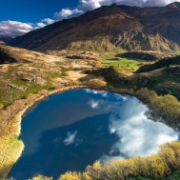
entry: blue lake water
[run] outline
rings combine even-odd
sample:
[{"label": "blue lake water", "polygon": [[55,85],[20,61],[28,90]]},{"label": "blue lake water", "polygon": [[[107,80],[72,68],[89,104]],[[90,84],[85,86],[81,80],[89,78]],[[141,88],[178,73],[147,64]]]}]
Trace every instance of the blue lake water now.
[{"label": "blue lake water", "polygon": [[80,89],[78,90],[71,90],[58,94],[54,94],[43,100],[27,112],[22,121],[22,127],[20,139],[22,139],[25,145],[25,148],[21,157],[8,176],[13,177],[18,180],[24,180],[40,174],[56,178],[61,174],[67,171],[83,171],[87,165],[91,165],[97,160],[106,160],[110,161],[114,159],[120,159],[134,157],[139,155],[146,156],[157,152],[159,148],[159,145],[169,141],[177,140],[180,133],[161,123],[152,121],[147,118],[145,114],[149,109],[134,97],[126,96],[108,92],[99,92],[86,89]]}]

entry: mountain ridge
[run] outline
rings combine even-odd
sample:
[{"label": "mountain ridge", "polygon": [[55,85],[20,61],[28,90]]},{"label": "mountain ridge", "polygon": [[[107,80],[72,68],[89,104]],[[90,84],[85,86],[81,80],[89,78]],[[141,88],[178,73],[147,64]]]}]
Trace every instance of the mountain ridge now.
[{"label": "mountain ridge", "polygon": [[60,21],[46,27],[28,33],[22,36],[17,37],[10,42],[9,45],[21,47],[33,50],[42,51],[55,50],[59,51],[64,49],[75,50],[109,51],[124,50],[147,50],[170,51],[176,51],[180,50],[180,3],[176,2],[163,7],[147,7],[143,8],[137,7],[131,7],[123,5],[117,6],[119,5],[114,4],[110,6],[103,6],[93,11],[90,11],[80,16]]},{"label": "mountain ridge", "polygon": [[10,42],[13,38],[9,36],[0,35],[0,41],[4,41],[2,42],[6,43]]}]

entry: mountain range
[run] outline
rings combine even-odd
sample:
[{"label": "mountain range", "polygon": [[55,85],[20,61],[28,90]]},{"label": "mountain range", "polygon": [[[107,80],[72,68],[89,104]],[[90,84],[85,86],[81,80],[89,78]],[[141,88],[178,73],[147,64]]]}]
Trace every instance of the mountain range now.
[{"label": "mountain range", "polygon": [[10,45],[43,52],[54,50],[58,51],[66,49],[71,50],[83,50],[100,51],[135,50],[145,50],[168,51],[180,51],[180,3],[176,2],[163,7],[146,7],[142,8],[138,7],[131,7],[122,5],[120,6],[114,4],[110,6],[104,6],[98,9],[86,13],[78,17],[70,19],[63,20],[34,31],[28,33],[22,36],[14,38],[13,40],[8,43]]}]

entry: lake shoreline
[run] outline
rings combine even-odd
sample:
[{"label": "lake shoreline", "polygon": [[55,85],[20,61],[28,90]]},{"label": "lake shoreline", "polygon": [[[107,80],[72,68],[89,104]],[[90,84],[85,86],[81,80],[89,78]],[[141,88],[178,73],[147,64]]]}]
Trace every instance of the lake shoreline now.
[{"label": "lake shoreline", "polygon": [[[35,104],[46,98],[51,95],[56,93],[60,93],[64,91],[72,89],[85,88],[85,86],[70,86],[68,87],[58,88],[58,89],[48,92],[48,94],[44,95],[42,95],[26,105],[23,109],[13,115],[13,116],[10,121],[10,122],[12,125],[11,126],[17,125],[16,126],[16,128],[14,132],[12,133],[14,134],[9,140],[15,136],[18,138],[20,138],[19,137],[21,133],[21,126],[22,118],[29,109]],[[10,172],[13,167],[21,156],[24,148],[24,143],[20,141],[20,139],[16,139],[19,141],[15,143],[19,144],[18,145],[18,147],[12,149],[12,147],[11,146],[3,145],[3,149],[7,148],[13,155],[11,156],[4,152],[4,154],[2,155],[3,159],[7,159],[1,162],[0,160],[0,179],[2,178],[6,178]],[[7,140],[8,134],[6,138],[5,136],[5,140],[4,139],[0,139],[4,142],[9,141]],[[14,122],[14,125],[13,124]],[[7,168],[4,168],[5,167]]]},{"label": "lake shoreline", "polygon": [[[133,96],[140,100],[142,103],[148,106],[148,104],[147,104],[140,99],[138,98],[136,93],[127,89],[116,89],[113,87],[108,86],[98,87],[94,87],[87,85],[76,85],[74,86],[67,86],[61,87],[49,92],[45,95],[43,95],[37,98],[32,102],[26,105],[24,109],[15,114],[15,115],[12,119],[12,121],[16,121],[18,126],[18,128],[16,134],[18,138],[21,133],[21,126],[22,118],[28,110],[32,108],[35,104],[50,96],[51,95],[58,93],[61,93],[68,90],[75,89],[81,89],[81,88],[94,90],[101,91],[108,91],[113,93],[117,93],[119,94]],[[18,157],[14,158],[14,160],[13,164],[9,169],[9,170],[4,177],[5,178],[7,177],[13,167],[21,156],[23,151],[23,149],[24,143],[19,149]],[[166,124],[168,123],[166,122],[161,122]]]}]

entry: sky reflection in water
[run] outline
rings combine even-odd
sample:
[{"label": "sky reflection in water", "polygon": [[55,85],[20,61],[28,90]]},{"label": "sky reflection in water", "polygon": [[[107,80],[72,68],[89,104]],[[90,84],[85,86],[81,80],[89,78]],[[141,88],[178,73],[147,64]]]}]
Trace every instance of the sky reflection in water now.
[{"label": "sky reflection in water", "polygon": [[178,140],[179,133],[175,131],[171,128],[161,123],[148,120],[144,113],[149,109],[134,97],[124,96],[107,92],[101,92],[85,89],[67,91],[61,94],[56,94],[51,96],[46,100],[39,103],[35,108],[30,110],[23,119],[22,124],[22,134],[21,138],[25,144],[25,149],[20,159],[13,169],[9,176],[19,180],[27,179],[38,174],[49,176],[56,178],[61,174],[69,170],[74,171],[80,171],[84,170],[85,166],[91,164],[96,160],[111,160],[117,158],[119,159],[133,157],[140,155],[144,156],[152,154],[157,152],[160,145],[168,141]]}]

